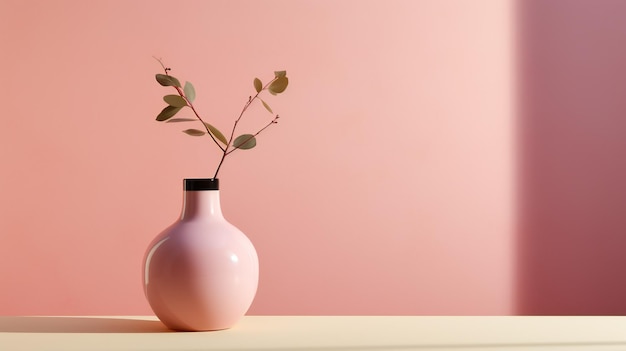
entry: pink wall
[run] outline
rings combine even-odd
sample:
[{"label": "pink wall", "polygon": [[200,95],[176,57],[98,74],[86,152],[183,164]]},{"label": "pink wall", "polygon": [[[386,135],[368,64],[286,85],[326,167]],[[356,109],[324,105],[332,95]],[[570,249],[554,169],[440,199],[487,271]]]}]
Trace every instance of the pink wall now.
[{"label": "pink wall", "polygon": [[[0,314],[150,314],[141,289],[140,263],[148,241],[177,217],[181,204],[181,178],[211,176],[219,155],[207,139],[194,139],[181,133],[179,125],[163,125],[154,121],[166,91],[153,80],[160,67],[150,56],[161,56],[179,78],[193,81],[198,93],[197,108],[215,125],[226,131],[252,90],[252,77],[269,78],[275,69],[287,69],[292,83],[284,96],[269,99],[282,121],[261,137],[257,149],[232,154],[221,174],[224,215],[248,234],[259,251],[262,278],[252,314],[507,314],[512,312],[513,252],[511,19],[507,0],[214,1],[1,1],[0,5],[2,127],[0,131]],[[247,118],[250,129],[265,123],[266,113],[258,105]]]},{"label": "pink wall", "polygon": [[625,252],[626,242],[626,163],[624,159],[626,147],[626,71],[623,66],[626,61],[626,2],[617,0],[590,1],[574,0],[537,0],[520,2],[520,93],[520,170],[520,190],[518,312],[524,314],[626,314],[626,256]]}]

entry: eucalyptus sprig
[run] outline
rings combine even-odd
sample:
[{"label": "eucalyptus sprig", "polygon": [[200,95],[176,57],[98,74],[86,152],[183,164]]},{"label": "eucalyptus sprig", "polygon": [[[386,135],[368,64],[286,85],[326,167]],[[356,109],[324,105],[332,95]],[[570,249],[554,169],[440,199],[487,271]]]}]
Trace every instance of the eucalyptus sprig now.
[{"label": "eucalyptus sprig", "polygon": [[[161,60],[157,59],[164,70],[164,74],[156,74],[156,80],[161,86],[174,88],[177,94],[166,95],[162,98],[168,105],[157,115],[156,120],[162,122],[181,122],[198,121],[202,123],[204,130],[192,128],[182,131],[191,136],[202,136],[207,134],[221,150],[222,155],[213,178],[216,178],[226,157],[237,149],[246,150],[254,148],[257,143],[256,137],[271,125],[278,123],[279,115],[274,113],[271,107],[259,96],[264,92],[268,92],[272,95],[277,95],[284,92],[288,85],[288,78],[285,71],[275,71],[273,79],[264,85],[258,77],[253,80],[253,84],[256,94],[249,97],[238,117],[235,121],[230,134],[228,138],[214,126],[202,119],[193,104],[196,94],[194,86],[188,81],[182,86],[179,80],[170,74],[171,68],[166,67]],[[255,100],[259,100],[266,110],[274,116],[264,127],[252,134],[241,134],[235,138],[235,133],[238,124],[247,110]],[[196,118],[172,118],[185,107],[189,107]]]}]

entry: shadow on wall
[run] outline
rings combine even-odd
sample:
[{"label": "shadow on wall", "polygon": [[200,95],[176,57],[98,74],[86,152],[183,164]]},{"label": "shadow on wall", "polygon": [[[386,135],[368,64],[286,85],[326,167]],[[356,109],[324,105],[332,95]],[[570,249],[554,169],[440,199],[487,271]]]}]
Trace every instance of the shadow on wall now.
[{"label": "shadow on wall", "polygon": [[519,147],[520,171],[518,244],[517,314],[596,315],[626,315],[626,95],[626,0],[519,0],[517,6],[519,45]]}]

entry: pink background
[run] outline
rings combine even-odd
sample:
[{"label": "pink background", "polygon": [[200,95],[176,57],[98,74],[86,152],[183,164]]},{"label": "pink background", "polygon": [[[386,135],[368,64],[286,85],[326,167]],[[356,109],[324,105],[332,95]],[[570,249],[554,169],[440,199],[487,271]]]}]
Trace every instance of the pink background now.
[{"label": "pink background", "polygon": [[[0,7],[2,126],[0,130],[0,314],[150,314],[141,286],[141,259],[150,240],[179,216],[183,177],[211,177],[219,155],[208,139],[184,136],[181,124],[161,124],[153,120],[163,106],[161,96],[170,92],[153,81],[160,68],[151,55],[162,57],[179,79],[193,81],[198,94],[196,106],[207,121],[227,131],[252,90],[252,78],[270,79],[274,70],[286,69],[291,82],[285,95],[267,98],[282,120],[261,136],[257,149],[233,153],[220,173],[224,214],[253,240],[261,261],[260,287],[250,314],[444,314],[593,313],[571,306],[608,297],[601,290],[609,287],[624,297],[624,283],[618,274],[625,226],[618,210],[624,207],[623,168],[617,152],[623,149],[623,110],[618,93],[599,94],[601,87],[624,83],[620,59],[593,61],[592,53],[569,66],[557,64],[586,51],[573,41],[580,32],[557,32],[553,40],[569,39],[570,46],[553,46],[540,30],[549,30],[553,15],[560,15],[562,28],[578,28],[577,21],[587,22],[590,2],[549,1],[520,10],[522,29],[516,42],[512,0],[209,1],[2,1]],[[589,136],[596,147],[580,161],[566,150],[589,151],[575,133],[596,126],[594,120],[578,117],[576,127],[560,118],[574,111],[597,111],[596,104],[606,108],[597,129],[612,136]],[[615,19],[612,27],[583,32],[594,51],[622,54],[617,33],[612,41],[593,40],[617,29],[623,34],[626,26]],[[603,0],[590,23],[603,26],[600,15],[623,13],[624,4]],[[258,105],[245,118],[247,130],[259,129],[270,116]],[[572,73],[590,72],[599,65],[605,78],[579,74],[581,90],[562,91]],[[574,198],[583,224],[572,240],[571,213],[565,210]],[[626,311],[617,296],[594,311]],[[525,65],[543,45],[551,49],[536,67]],[[602,191],[578,192],[578,185],[603,181]],[[551,197],[534,182],[546,179],[548,189],[560,189],[562,197]],[[553,223],[542,222],[531,214],[546,207]],[[562,308],[549,309],[564,294],[574,295]],[[594,276],[603,285],[575,290]],[[546,146],[562,163],[543,159]],[[516,79],[515,57],[522,58],[521,73]],[[591,246],[590,253],[581,265],[578,254]],[[593,273],[614,267],[602,280]],[[540,29],[529,31],[532,21],[541,21]],[[553,94],[549,104],[535,100]],[[516,86],[523,94],[515,100]],[[565,107],[575,98],[578,105]]]}]

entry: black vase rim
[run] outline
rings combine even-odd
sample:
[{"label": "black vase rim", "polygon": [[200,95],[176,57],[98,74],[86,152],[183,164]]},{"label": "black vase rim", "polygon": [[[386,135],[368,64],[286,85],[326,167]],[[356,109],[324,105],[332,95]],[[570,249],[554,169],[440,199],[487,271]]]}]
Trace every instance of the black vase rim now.
[{"label": "black vase rim", "polygon": [[219,178],[185,178],[183,182],[184,191],[200,191],[215,190],[219,190]]}]

